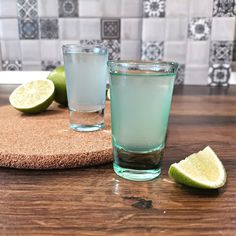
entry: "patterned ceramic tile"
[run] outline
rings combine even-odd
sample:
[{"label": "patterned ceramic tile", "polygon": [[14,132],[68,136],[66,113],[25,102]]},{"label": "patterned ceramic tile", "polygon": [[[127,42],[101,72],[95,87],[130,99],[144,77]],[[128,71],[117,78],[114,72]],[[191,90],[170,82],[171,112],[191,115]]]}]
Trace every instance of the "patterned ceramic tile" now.
[{"label": "patterned ceramic tile", "polygon": [[98,40],[81,40],[78,42],[82,45],[98,45],[102,44],[102,41]]},{"label": "patterned ceramic tile", "polygon": [[58,19],[45,18],[41,18],[43,19],[40,19],[40,28],[41,38],[44,39],[58,39]]},{"label": "patterned ceramic tile", "polygon": [[38,11],[37,0],[17,0],[17,6],[18,12],[18,16],[22,18],[31,17],[29,18],[34,18],[38,16]]},{"label": "patterned ceramic tile", "polygon": [[217,17],[227,16],[231,17],[236,15],[236,1],[234,0],[214,0],[213,11],[213,16],[219,16]]},{"label": "patterned ceramic tile", "polygon": [[41,61],[41,67],[43,71],[51,71],[60,65],[61,65],[60,61],[55,61],[57,62],[53,61]]},{"label": "patterned ceramic tile", "polygon": [[233,42],[231,41],[213,41],[211,42],[210,55],[210,62],[211,64],[220,63],[230,63],[232,62],[233,52]]},{"label": "patterned ceramic tile", "polygon": [[236,61],[236,41],[234,41],[233,44],[233,61]]},{"label": "patterned ceramic tile", "polygon": [[143,16],[146,17],[163,17],[165,16],[165,12],[166,4],[165,0],[143,0]]},{"label": "patterned ceramic tile", "polygon": [[5,71],[18,71],[22,69],[22,65],[21,61],[17,60],[14,61],[10,60],[5,60],[3,61],[2,62],[2,69]]},{"label": "patterned ceramic tile", "polygon": [[195,17],[197,18],[192,18],[189,23],[188,30],[188,36],[190,39],[197,40],[207,40],[210,38],[211,30],[211,23],[212,23],[210,18],[201,18]]},{"label": "patterned ceramic tile", "polygon": [[106,47],[108,48],[108,59],[111,60],[120,60],[120,41],[118,40],[103,40],[102,44]]},{"label": "patterned ceramic tile", "polygon": [[58,0],[59,10],[59,17],[78,17],[78,0]]},{"label": "patterned ceramic tile", "polygon": [[185,70],[185,66],[184,64],[180,64],[178,69],[175,81],[175,85],[180,85],[184,84]]},{"label": "patterned ceramic tile", "polygon": [[101,35],[102,39],[119,39],[120,37],[120,19],[102,19],[101,22]]},{"label": "patterned ceramic tile", "polygon": [[231,68],[230,64],[214,64],[210,66],[209,71],[209,85],[214,86],[227,86],[229,85],[229,81],[231,73]]},{"label": "patterned ceramic tile", "polygon": [[164,42],[158,42],[153,41],[149,42],[142,42],[142,60],[161,60],[163,58],[164,50]]},{"label": "patterned ceramic tile", "polygon": [[19,19],[18,23],[19,31],[19,35],[20,39],[38,39],[39,37],[39,27],[38,20],[36,19]]}]

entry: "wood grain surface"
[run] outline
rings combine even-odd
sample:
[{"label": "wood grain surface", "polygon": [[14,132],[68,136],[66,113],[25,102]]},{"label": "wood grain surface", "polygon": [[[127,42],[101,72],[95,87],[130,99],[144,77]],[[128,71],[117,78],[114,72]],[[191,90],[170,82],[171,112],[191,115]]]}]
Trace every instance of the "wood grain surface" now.
[{"label": "wood grain surface", "polygon": [[[199,235],[236,235],[236,121],[236,87],[231,86],[227,91],[218,89],[214,90],[203,87],[191,87],[185,86],[176,90],[173,100],[168,132],[167,145],[165,152],[161,177],[153,181],[140,183],[123,180],[115,175],[110,164],[92,168],[82,169],[39,171],[0,168],[0,235],[129,235],[172,235],[176,236]],[[192,189],[175,184],[168,178],[167,171],[171,163],[176,162],[190,154],[204,148],[208,144],[214,149],[225,165],[228,177],[227,184],[222,189],[210,191]],[[8,97],[14,86],[0,86],[0,104],[8,104]]]}]

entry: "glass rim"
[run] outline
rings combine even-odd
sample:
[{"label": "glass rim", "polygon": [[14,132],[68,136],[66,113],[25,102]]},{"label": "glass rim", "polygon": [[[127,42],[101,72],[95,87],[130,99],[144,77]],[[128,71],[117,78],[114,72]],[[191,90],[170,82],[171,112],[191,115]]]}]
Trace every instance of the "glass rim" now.
[{"label": "glass rim", "polygon": [[126,60],[114,61],[112,60],[107,62],[110,72],[110,73],[115,74],[132,75],[136,74],[136,75],[140,74],[145,75],[159,75],[157,76],[166,75],[176,75],[179,64],[175,62],[171,61],[151,61],[131,60]]},{"label": "glass rim", "polygon": [[77,43],[73,43],[71,44],[64,44],[62,45],[63,53],[78,53],[82,52],[87,53],[106,54],[108,53],[108,50],[104,45],[100,44],[96,44],[92,45],[86,44],[88,45]]}]

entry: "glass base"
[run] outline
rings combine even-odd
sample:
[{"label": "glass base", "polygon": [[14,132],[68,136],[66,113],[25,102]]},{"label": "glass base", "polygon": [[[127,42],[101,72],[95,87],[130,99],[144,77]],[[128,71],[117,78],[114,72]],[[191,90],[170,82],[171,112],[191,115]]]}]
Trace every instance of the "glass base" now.
[{"label": "glass base", "polygon": [[120,176],[124,178],[129,180],[140,181],[144,181],[151,180],[159,176],[161,172],[161,164],[163,155],[163,151],[164,149],[162,144],[162,148],[155,150],[151,150],[148,152],[132,152],[125,150],[122,148],[115,145],[113,147],[113,155],[114,163],[113,165],[115,173]]},{"label": "glass base", "polygon": [[161,168],[157,169],[149,170],[138,170],[123,168],[114,163],[113,166],[115,173],[119,176],[125,179],[136,181],[146,181],[151,180],[156,178],[160,175],[161,171]]},{"label": "glass base", "polygon": [[71,123],[70,128],[76,131],[83,132],[91,132],[100,130],[104,128],[104,124],[90,125],[91,126],[87,125],[88,126],[84,125],[80,125],[72,124]]},{"label": "glass base", "polygon": [[75,111],[71,111],[70,109],[70,128],[76,131],[85,132],[90,132],[100,130],[103,128],[104,128],[104,107],[103,109],[95,111],[89,112]]}]

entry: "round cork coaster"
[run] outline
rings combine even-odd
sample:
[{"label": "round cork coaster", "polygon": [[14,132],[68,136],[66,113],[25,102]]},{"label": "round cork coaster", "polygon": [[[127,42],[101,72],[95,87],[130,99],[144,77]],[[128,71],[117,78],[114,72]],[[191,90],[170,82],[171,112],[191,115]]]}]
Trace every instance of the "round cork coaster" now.
[{"label": "round cork coaster", "polygon": [[71,168],[96,165],[111,162],[112,158],[112,150],[110,124],[110,112],[109,101],[106,105],[105,122],[105,129],[94,132],[76,132],[69,128],[69,117],[67,109],[61,108],[55,103],[50,106],[47,111],[36,115],[26,115],[16,110],[11,106],[4,106],[0,107],[0,130],[1,134],[0,143],[0,167],[6,167],[28,169],[54,169]]}]

